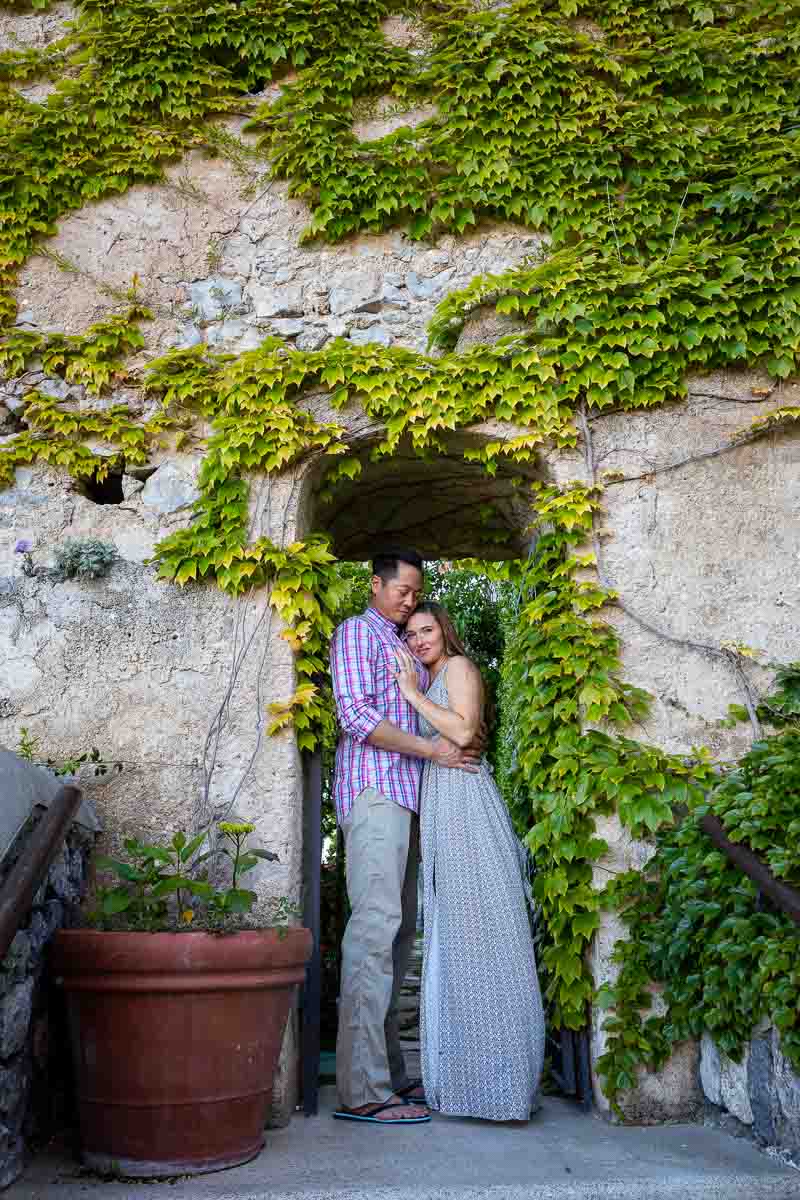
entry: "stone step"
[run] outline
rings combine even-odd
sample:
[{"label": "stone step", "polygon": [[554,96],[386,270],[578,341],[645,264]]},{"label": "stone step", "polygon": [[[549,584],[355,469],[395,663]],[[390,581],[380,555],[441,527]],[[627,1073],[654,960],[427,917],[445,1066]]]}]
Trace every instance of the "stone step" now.
[{"label": "stone step", "polygon": [[615,1128],[563,1101],[547,1096],[538,1115],[527,1126],[438,1117],[426,1125],[378,1130],[372,1125],[331,1120],[336,1089],[322,1088],[320,1115],[310,1119],[298,1114],[286,1129],[268,1130],[264,1153],[244,1166],[208,1175],[157,1183],[97,1181],[82,1173],[67,1155],[40,1155],[13,1189],[13,1200],[84,1200],[92,1192],[106,1200],[284,1200],[798,1200],[800,1174],[759,1152],[751,1143],[699,1125]]}]

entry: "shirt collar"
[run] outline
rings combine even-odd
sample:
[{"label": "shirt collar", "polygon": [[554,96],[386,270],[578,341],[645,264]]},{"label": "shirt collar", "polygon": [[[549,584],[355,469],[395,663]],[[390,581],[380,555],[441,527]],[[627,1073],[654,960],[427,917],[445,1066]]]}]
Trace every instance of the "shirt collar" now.
[{"label": "shirt collar", "polygon": [[398,636],[402,628],[386,617],[381,613],[375,607],[370,605],[363,615],[379,628],[385,632],[390,632]]}]

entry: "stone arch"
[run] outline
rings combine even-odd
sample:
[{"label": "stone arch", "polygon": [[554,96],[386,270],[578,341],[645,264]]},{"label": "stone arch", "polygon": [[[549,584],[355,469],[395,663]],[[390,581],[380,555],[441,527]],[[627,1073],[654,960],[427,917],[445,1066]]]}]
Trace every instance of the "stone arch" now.
[{"label": "stone arch", "polygon": [[374,460],[371,454],[385,436],[386,427],[367,416],[357,402],[334,410],[326,393],[307,397],[304,406],[317,421],[342,424],[350,455],[360,460],[361,472],[354,480],[340,480],[329,499],[324,496],[325,473],[338,462],[334,456],[319,455],[305,464],[294,517],[296,538],[305,537],[311,532],[325,532],[331,537],[333,552],[342,559],[366,560],[378,542],[414,545],[424,557],[477,557],[495,561],[523,556],[530,545],[530,528],[535,518],[530,483],[554,479],[549,456],[533,454],[526,463],[502,457],[496,459],[493,475],[469,455],[491,444],[508,443],[530,431],[508,422],[489,421],[442,434],[440,453],[416,454],[408,439],[402,440],[393,453]]},{"label": "stone arch", "polygon": [[309,474],[307,502],[310,528],[328,533],[337,558],[366,561],[380,543],[414,546],[426,559],[473,557],[496,560],[522,557],[527,551],[533,514],[529,482],[542,477],[538,466],[502,461],[493,475],[488,474],[481,463],[466,459],[463,451],[478,448],[497,438],[497,429],[478,428],[445,438],[442,453],[420,457],[406,441],[389,457],[371,461],[369,444],[358,448],[355,455],[361,464],[361,472],[355,479],[342,481],[328,500],[323,497],[324,474],[333,460],[321,458]]}]

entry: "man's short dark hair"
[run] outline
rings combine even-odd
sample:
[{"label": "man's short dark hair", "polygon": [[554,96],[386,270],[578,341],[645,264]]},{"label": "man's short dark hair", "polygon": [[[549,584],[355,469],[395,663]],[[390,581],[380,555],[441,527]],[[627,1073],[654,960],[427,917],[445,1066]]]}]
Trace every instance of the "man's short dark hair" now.
[{"label": "man's short dark hair", "polygon": [[384,584],[388,583],[397,574],[400,562],[410,565],[424,573],[424,562],[420,555],[414,550],[399,548],[387,548],[376,554],[372,561],[372,573],[379,576]]}]

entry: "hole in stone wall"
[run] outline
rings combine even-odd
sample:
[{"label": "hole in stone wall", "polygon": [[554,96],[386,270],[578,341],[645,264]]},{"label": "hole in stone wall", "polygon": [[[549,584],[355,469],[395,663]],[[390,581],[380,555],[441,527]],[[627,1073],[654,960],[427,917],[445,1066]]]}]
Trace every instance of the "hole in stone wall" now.
[{"label": "hole in stone wall", "polygon": [[24,420],[21,411],[9,409],[0,403],[0,434],[13,434],[25,431],[29,427]]},{"label": "hole in stone wall", "polygon": [[103,479],[98,479],[97,474],[81,479],[77,485],[76,490],[87,499],[96,504],[121,504],[125,499],[122,486],[122,471],[109,472]]}]

